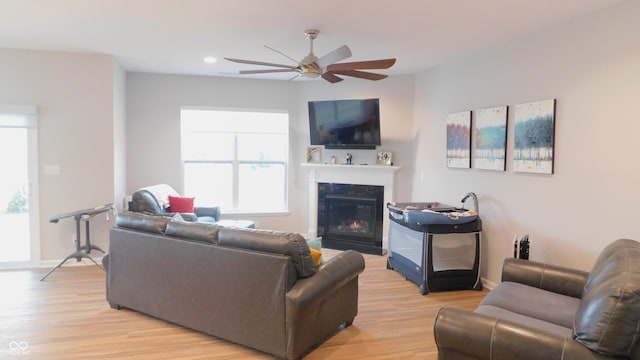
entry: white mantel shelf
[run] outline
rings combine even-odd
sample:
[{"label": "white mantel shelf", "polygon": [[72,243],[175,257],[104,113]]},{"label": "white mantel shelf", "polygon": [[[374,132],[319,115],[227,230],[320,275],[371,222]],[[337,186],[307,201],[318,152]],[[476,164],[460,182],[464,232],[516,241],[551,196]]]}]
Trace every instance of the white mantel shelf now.
[{"label": "white mantel shelf", "polygon": [[[317,183],[336,183],[384,186],[384,205],[393,201],[394,187],[394,172],[400,168],[399,166],[379,165],[358,165],[336,164],[308,163],[302,163],[301,166],[308,169],[309,196],[308,227],[307,233],[311,236],[317,236],[317,212],[318,206],[317,202],[318,198],[317,187]],[[388,236],[389,220],[384,207],[385,214],[383,218],[383,248],[388,249]]]},{"label": "white mantel shelf", "polygon": [[350,165],[346,164],[334,164],[312,163],[302,163],[301,165],[302,167],[321,168],[319,169],[326,168],[334,168],[342,170],[361,170],[372,169],[376,171],[383,170],[383,171],[394,172],[400,168],[399,166],[379,165],[358,165],[354,164]]}]

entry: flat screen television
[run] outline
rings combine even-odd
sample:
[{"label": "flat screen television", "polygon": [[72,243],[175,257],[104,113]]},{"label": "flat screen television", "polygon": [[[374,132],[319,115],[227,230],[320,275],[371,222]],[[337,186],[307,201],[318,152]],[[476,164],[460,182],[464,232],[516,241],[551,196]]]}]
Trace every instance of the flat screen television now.
[{"label": "flat screen television", "polygon": [[381,144],[379,106],[379,99],[359,99],[353,100],[308,101],[310,132],[310,145],[323,145],[328,149],[374,149]]}]

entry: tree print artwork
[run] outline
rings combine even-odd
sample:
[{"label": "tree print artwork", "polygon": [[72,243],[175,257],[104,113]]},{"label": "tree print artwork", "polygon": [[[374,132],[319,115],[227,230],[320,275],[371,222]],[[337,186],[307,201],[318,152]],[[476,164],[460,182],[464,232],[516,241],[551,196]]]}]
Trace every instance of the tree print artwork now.
[{"label": "tree print artwork", "polygon": [[470,152],[471,144],[471,111],[447,114],[446,120],[447,128],[447,149],[446,153],[447,161],[447,166],[453,168],[470,168],[471,162]]},{"label": "tree print artwork", "polygon": [[553,174],[554,146],[555,110],[555,99],[541,101],[516,105],[514,111],[515,122],[514,135],[514,146],[513,163],[514,171],[547,174]]},{"label": "tree print artwork", "polygon": [[476,141],[474,154],[475,154],[474,168],[481,169],[504,171],[506,166],[506,147],[507,125],[507,106],[496,107],[477,110],[475,114],[475,135]]}]

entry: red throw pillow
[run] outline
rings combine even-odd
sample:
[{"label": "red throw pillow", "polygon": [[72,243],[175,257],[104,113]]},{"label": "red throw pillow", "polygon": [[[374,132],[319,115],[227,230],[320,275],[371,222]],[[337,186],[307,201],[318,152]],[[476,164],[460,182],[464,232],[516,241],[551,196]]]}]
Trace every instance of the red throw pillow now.
[{"label": "red throw pillow", "polygon": [[170,194],[169,198],[170,208],[172,212],[185,213],[194,213],[194,197],[189,197],[171,196]]}]

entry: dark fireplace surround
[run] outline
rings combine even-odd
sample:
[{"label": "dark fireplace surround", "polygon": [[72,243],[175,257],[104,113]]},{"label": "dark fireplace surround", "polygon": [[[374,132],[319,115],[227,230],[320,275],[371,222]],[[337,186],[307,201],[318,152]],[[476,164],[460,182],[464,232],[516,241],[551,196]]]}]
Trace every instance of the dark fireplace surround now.
[{"label": "dark fireplace surround", "polygon": [[381,255],[385,253],[382,247],[383,232],[384,186],[328,183],[318,183],[318,211],[317,234],[322,237],[322,246],[327,248],[343,250],[352,249],[363,253]]}]

